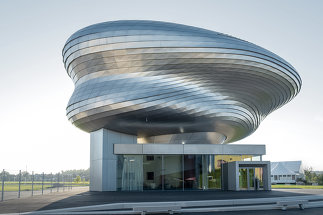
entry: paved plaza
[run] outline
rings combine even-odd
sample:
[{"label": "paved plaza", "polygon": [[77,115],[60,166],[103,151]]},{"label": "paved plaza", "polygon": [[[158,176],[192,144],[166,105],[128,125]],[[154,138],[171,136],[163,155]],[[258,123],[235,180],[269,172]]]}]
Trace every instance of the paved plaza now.
[{"label": "paved plaza", "polygon": [[[53,192],[53,193],[41,196],[28,197],[0,202],[0,213],[17,213],[34,211],[76,207],[114,203],[145,202],[164,202],[187,201],[217,200],[262,198],[285,197],[293,196],[316,195],[323,194],[323,190],[305,189],[279,189],[271,191],[248,191],[244,192],[214,191],[187,191],[183,192],[173,191],[169,191],[131,192],[90,192],[86,186],[81,188],[75,188],[71,191],[61,192]],[[314,215],[317,211],[319,214],[323,214],[323,208],[314,208],[302,211],[292,209],[287,211],[290,214],[309,214],[310,210]],[[259,214],[259,211],[242,212],[218,212],[215,214]],[[273,214],[273,211],[265,211],[261,215],[268,214]],[[275,211],[274,212],[278,214],[284,214],[280,211]],[[212,213],[202,213],[205,214],[214,214]],[[194,214],[192,213],[184,213],[187,214]]]}]

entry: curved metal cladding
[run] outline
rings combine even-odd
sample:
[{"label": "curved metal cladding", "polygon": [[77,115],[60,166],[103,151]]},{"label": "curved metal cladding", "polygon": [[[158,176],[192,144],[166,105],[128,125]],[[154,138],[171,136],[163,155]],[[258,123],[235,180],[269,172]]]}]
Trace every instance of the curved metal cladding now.
[{"label": "curved metal cladding", "polygon": [[103,128],[144,137],[159,136],[172,134],[189,133],[214,132],[223,136],[222,141],[228,143],[244,138],[256,130],[260,123],[269,113],[287,103],[299,92],[301,85],[300,77],[294,68],[286,61],[269,51],[246,41],[212,31],[189,26],[171,23],[152,21],[136,21],[117,21],[101,23],[89,26],[74,33],[67,41],[63,51],[63,58],[66,70],[75,84],[75,89],[67,107],[67,117],[76,126],[85,131],[90,132]]}]

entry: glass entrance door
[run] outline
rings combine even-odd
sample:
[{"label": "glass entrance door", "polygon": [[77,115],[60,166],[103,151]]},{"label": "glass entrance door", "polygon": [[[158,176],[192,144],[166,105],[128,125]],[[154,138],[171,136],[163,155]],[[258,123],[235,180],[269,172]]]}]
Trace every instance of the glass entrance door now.
[{"label": "glass entrance door", "polygon": [[255,168],[251,167],[240,167],[239,170],[239,186],[240,190],[256,190],[256,181],[255,172]]},{"label": "glass entrance door", "polygon": [[248,168],[248,190],[255,190],[255,169],[253,168]]},{"label": "glass entrance door", "polygon": [[239,186],[240,190],[247,190],[248,188],[248,169],[246,168],[240,168],[239,171]]},{"label": "glass entrance door", "polygon": [[256,188],[254,189],[258,190],[262,190],[264,189],[263,176],[263,168],[261,167],[259,168],[255,168],[255,186]]}]

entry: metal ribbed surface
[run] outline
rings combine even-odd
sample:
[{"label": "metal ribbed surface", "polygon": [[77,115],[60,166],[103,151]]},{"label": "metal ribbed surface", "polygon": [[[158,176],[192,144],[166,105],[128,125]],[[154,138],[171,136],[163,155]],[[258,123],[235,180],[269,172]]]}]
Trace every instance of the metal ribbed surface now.
[{"label": "metal ribbed surface", "polygon": [[63,58],[66,70],[75,84],[75,89],[67,107],[67,117],[76,126],[85,131],[89,132],[104,128],[140,136],[153,136],[182,133],[207,132],[217,132],[226,136],[225,142],[233,142],[249,135],[256,130],[262,120],[271,112],[292,99],[300,90],[301,80],[295,69],[288,63],[277,55],[251,43],[223,34],[199,28],[171,23],[151,21],[116,21],[96,24],[82,29],[71,36],[66,43],[63,50]]}]

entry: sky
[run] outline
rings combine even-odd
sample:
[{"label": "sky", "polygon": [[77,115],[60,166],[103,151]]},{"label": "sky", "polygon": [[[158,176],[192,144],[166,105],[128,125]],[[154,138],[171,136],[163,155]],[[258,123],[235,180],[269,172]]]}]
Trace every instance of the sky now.
[{"label": "sky", "polygon": [[147,0],[120,0],[116,1],[80,0],[31,1],[2,0],[0,4],[0,159],[0,168],[12,172],[23,170],[48,173],[71,169],[85,169],[89,167],[89,157],[90,135],[73,126],[66,118],[65,109],[74,87],[63,66],[61,51],[68,37],[81,28],[100,22],[119,20],[155,20],[172,22],[200,27],[231,35],[251,42],[269,50],[282,57],[295,67],[303,81],[301,92],[292,101],[269,115],[252,135],[235,143],[240,144],[266,144],[266,154],[262,160],[278,161],[303,160],[303,166],[311,167],[315,170],[323,170],[323,13],[323,1],[274,0],[268,1],[249,0],[239,1],[215,1],[163,0],[159,1]]}]

